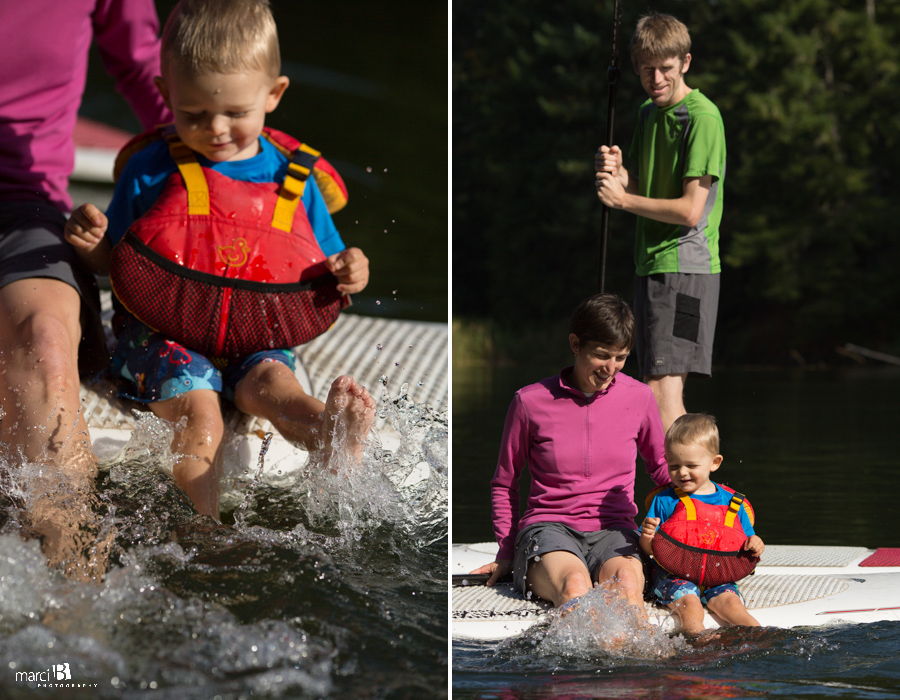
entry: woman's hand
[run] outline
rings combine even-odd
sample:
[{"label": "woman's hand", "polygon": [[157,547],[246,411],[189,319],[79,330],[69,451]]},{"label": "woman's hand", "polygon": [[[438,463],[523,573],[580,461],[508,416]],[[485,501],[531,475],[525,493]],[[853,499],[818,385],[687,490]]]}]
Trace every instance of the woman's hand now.
[{"label": "woman's hand", "polygon": [[508,559],[499,559],[470,572],[473,575],[491,574],[485,585],[489,586],[493,586],[498,579],[512,572],[513,568],[513,561]]}]

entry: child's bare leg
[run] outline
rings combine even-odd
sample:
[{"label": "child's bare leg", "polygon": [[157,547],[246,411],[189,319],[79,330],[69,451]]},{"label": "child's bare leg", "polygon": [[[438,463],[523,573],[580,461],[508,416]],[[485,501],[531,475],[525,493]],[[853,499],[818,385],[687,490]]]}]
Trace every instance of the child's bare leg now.
[{"label": "child's bare leg", "polygon": [[330,455],[332,437],[339,421],[344,421],[347,429],[347,450],[351,454],[359,457],[374,420],[375,402],[364,388],[348,376],[337,377],[324,403],[305,393],[290,368],[279,362],[264,362],[251,369],[235,388],[235,404],[240,411],[269,420],[287,440],[301,445],[309,451],[323,449]]},{"label": "child's bare leg", "polygon": [[325,403],[305,393],[292,370],[282,362],[270,361],[261,363],[252,368],[236,386],[234,400],[236,407],[243,413],[268,419],[285,439],[302,446],[309,451],[320,449],[325,441],[321,433],[321,415],[325,408]]},{"label": "child's bare leg", "polygon": [[704,611],[703,606],[698,596],[693,594],[687,594],[682,596],[673,602],[667,604],[668,606],[680,620],[682,633],[694,635],[700,634],[705,628],[704,621]]},{"label": "child's bare leg", "polygon": [[760,626],[759,622],[747,611],[739,596],[733,592],[728,591],[714,597],[708,602],[707,606],[711,614],[720,625],[755,626]]},{"label": "child's bare leg", "polygon": [[177,427],[171,449],[173,454],[177,455],[173,470],[176,483],[187,493],[198,512],[219,519],[218,497],[219,493],[219,460],[224,433],[224,426],[218,392],[203,389],[191,391],[173,398],[149,404],[155,415],[177,424],[185,416],[188,423],[179,431]]}]

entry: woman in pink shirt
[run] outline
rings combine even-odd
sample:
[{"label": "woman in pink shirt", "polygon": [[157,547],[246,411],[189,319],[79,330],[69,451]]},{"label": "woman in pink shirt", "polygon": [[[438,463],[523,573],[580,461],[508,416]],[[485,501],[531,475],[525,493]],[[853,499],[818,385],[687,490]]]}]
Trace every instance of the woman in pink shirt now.
[{"label": "woman in pink shirt", "polygon": [[47,480],[50,495],[29,503],[30,525],[44,535],[44,552],[54,561],[73,558],[76,549],[89,549],[91,542],[78,534],[92,510],[72,495],[63,501],[53,490],[73,490],[89,498],[96,467],[85,424],[80,416],[79,374],[100,370],[108,360],[99,313],[99,300],[95,280],[62,237],[71,201],[66,189],[74,161],[73,132],[86,79],[89,48],[94,42],[105,67],[146,128],[172,119],[152,81],[159,73],[159,25],[153,0],[29,0],[4,3],[0,28],[0,449],[0,458],[54,466]]},{"label": "woman in pink shirt", "polygon": [[[491,484],[494,528],[499,547],[496,560],[471,573],[491,574],[488,585],[512,571],[516,587],[560,606],[586,593],[596,583],[610,582],[629,603],[642,606],[644,579],[642,555],[634,519],[638,511],[634,501],[635,461],[639,452],[652,479],[661,485],[669,482],[664,453],[664,432],[654,395],[646,385],[620,373],[635,341],[635,327],[632,312],[626,303],[613,294],[599,294],[584,300],[573,312],[568,340],[576,361],[557,375],[520,389],[512,401],[505,424],[497,468]],[[526,464],[532,481],[525,513],[519,518],[518,480]]]}]

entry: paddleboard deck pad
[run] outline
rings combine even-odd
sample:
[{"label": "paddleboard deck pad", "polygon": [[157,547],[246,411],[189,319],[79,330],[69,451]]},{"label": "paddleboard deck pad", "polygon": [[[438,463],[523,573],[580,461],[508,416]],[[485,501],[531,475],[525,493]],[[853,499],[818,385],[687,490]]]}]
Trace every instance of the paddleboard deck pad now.
[{"label": "paddleboard deck pad", "polygon": [[[858,623],[900,619],[900,549],[871,549],[860,547],[840,547],[789,545],[768,545],[756,572],[739,583],[739,587],[747,608],[762,625],[788,628],[851,622]],[[470,545],[454,545],[452,551],[454,582],[452,590],[452,637],[462,639],[500,640],[520,633],[546,620],[552,605],[539,599],[527,599],[509,583],[500,583],[489,588],[483,585],[471,585],[465,574],[492,560],[497,548],[492,542]],[[675,623],[669,610],[648,602],[645,607],[652,622],[674,631]],[[708,628],[716,627],[717,623],[707,614],[705,622]]]}]

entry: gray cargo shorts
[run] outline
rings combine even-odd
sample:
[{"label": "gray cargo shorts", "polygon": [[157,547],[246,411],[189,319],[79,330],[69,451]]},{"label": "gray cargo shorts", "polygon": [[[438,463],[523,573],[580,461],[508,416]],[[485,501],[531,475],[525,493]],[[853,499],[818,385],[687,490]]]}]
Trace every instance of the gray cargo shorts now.
[{"label": "gray cargo shorts", "polygon": [[639,534],[637,530],[625,528],[609,528],[604,530],[588,532],[580,532],[560,523],[548,522],[530,524],[518,533],[516,540],[513,567],[514,584],[519,591],[526,595],[526,578],[528,565],[532,559],[553,551],[567,551],[577,556],[585,565],[592,578],[607,560],[619,556],[632,556],[638,558],[646,565],[645,558],[639,546]]},{"label": "gray cargo shorts", "polygon": [[697,376],[711,376],[713,342],[716,324],[721,274],[660,273],[647,276],[635,276],[633,309],[637,334],[635,353],[638,363],[639,380],[650,376],[681,374]]}]

